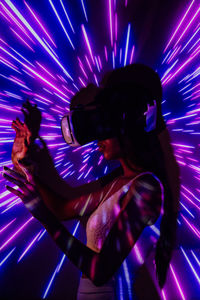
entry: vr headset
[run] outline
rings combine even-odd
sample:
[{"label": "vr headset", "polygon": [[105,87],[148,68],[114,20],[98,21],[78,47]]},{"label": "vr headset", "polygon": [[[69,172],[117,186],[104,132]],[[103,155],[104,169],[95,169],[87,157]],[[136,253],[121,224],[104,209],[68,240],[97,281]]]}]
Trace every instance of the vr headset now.
[{"label": "vr headset", "polygon": [[74,147],[81,146],[93,141],[97,140],[99,141],[118,136],[119,134],[123,134],[123,132],[127,118],[129,118],[129,120],[136,129],[142,126],[144,131],[149,132],[156,129],[157,113],[157,109],[156,100],[145,101],[145,111],[132,113],[126,102],[127,97],[120,93],[120,94],[113,89],[111,90],[105,89],[101,89],[94,99],[90,102],[83,100],[76,104],[70,107],[70,112],[63,117],[61,123],[62,134],[67,144]]}]

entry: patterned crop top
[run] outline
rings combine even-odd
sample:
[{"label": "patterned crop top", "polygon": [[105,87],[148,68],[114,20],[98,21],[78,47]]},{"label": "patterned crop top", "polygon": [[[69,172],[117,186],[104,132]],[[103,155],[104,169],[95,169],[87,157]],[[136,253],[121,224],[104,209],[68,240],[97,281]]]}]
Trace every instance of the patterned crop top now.
[{"label": "patterned crop top", "polygon": [[145,225],[147,226],[151,225],[155,223],[160,214],[163,197],[163,187],[160,181],[153,173],[149,172],[144,172],[131,179],[127,183],[123,185],[116,191],[117,183],[119,187],[119,182],[120,178],[115,179],[106,191],[101,200],[97,208],[92,212],[87,221],[86,230],[87,242],[87,246],[93,250],[99,252],[111,228],[115,224],[116,219],[120,212],[127,203],[127,196],[131,194],[132,196],[130,201],[134,200],[140,213],[140,218]]}]

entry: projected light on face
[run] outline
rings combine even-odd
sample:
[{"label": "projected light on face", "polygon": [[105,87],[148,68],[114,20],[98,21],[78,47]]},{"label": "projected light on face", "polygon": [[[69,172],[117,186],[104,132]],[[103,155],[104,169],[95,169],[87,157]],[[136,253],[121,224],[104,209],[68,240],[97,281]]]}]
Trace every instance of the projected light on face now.
[{"label": "projected light on face", "polygon": [[[102,42],[101,47],[97,48],[98,36],[93,36],[90,21],[89,1],[77,0],[76,7],[72,6],[66,1],[45,1],[45,9],[48,13],[48,19],[43,11],[38,10],[34,2],[2,0],[0,4],[0,25],[3,29],[0,35],[0,78],[1,82],[0,99],[0,171],[4,165],[12,168],[11,151],[15,134],[11,126],[12,121],[18,116],[23,120],[22,114],[20,110],[23,102],[28,98],[39,106],[43,117],[40,134],[46,142],[54,159],[55,165],[60,175],[74,185],[88,182],[111,171],[113,166],[106,162],[98,151],[97,143],[93,143],[77,148],[70,148],[63,140],[60,127],[60,121],[64,114],[69,111],[70,100],[77,91],[91,82],[98,85],[105,70],[109,70],[132,63],[138,46],[134,42],[134,26],[128,22],[124,28],[120,28],[120,10],[129,8],[129,1],[125,0],[121,1],[107,0],[104,10],[104,14],[106,22],[102,22],[102,28],[107,34],[107,39]],[[200,144],[199,140],[200,134],[199,126],[200,122],[199,112],[200,86],[200,26],[199,22],[200,8],[197,1],[193,0],[180,13],[180,17],[163,50],[162,59],[158,64],[157,70],[161,78],[164,90],[164,96],[162,104],[162,111],[170,131],[176,158],[180,166],[182,175],[181,200],[181,213],[178,218],[179,230],[199,240],[200,236],[199,222],[200,198],[200,171],[199,156]],[[22,263],[37,246],[45,235],[46,231],[34,225],[35,221],[28,214],[20,200],[5,189],[5,180],[0,177],[0,212],[1,216],[0,231],[0,266],[6,267],[6,263],[12,259],[16,252],[16,247],[21,249],[16,263]],[[181,253],[182,263],[188,274],[184,276],[194,280],[199,284],[198,276],[200,255],[198,251],[185,250],[182,244]],[[172,261],[169,273],[169,282],[176,289],[179,299],[188,299],[189,287],[179,271],[180,266],[177,262]],[[127,292],[130,298],[131,292],[131,286],[130,282],[131,272],[125,261],[118,279],[119,300],[123,293]],[[66,257],[62,255],[61,259],[55,266],[40,294],[45,298],[51,293],[56,276],[61,270]],[[141,264],[144,258],[142,247],[138,244],[133,252],[136,260]],[[20,238],[27,228],[33,229],[30,238],[24,244]],[[176,99],[171,97],[173,89],[176,89],[181,109],[176,111]],[[157,229],[155,225],[147,232],[152,239],[157,238]],[[167,287],[160,293],[163,299],[170,297],[170,291]],[[79,222],[73,231],[74,235],[77,231]]]}]

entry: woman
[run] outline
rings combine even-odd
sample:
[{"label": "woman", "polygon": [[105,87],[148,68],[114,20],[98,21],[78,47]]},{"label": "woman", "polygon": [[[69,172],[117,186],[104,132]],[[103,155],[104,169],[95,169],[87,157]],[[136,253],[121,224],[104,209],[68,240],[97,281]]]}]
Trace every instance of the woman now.
[{"label": "woman", "polygon": [[[104,87],[93,94],[96,102],[102,102],[106,111],[110,112],[112,132],[112,137],[99,141],[97,146],[107,160],[114,159],[120,162],[122,169],[122,174],[105,181],[100,180],[94,183],[86,185],[83,189],[68,188],[66,197],[59,197],[45,185],[24,162],[15,167],[21,167],[27,178],[7,168],[4,169],[4,177],[21,188],[21,192],[7,186],[8,190],[21,198],[27,208],[44,226],[57,244],[73,263],[83,272],[78,293],[78,299],[114,299],[113,276],[129,253],[145,227],[155,223],[160,214],[162,201],[164,195],[164,214],[161,224],[161,235],[157,245],[156,257],[157,273],[160,286],[163,287],[174,241],[174,230],[178,208],[178,184],[174,190],[168,178],[172,175],[167,173],[166,168],[168,162],[162,148],[162,137],[159,142],[158,136],[166,130],[161,111],[161,98],[162,90],[158,75],[151,69],[143,65],[135,64],[114,71],[105,77],[103,83]],[[87,246],[82,243],[70,234],[60,221],[73,218],[86,219]],[[91,95],[91,90],[89,87],[75,96],[71,103],[79,101],[84,93]],[[168,154],[168,161],[170,156],[178,175],[178,169],[170,147]],[[13,123],[17,133],[21,127],[25,127],[19,120]],[[29,136],[30,132],[25,128]]]}]

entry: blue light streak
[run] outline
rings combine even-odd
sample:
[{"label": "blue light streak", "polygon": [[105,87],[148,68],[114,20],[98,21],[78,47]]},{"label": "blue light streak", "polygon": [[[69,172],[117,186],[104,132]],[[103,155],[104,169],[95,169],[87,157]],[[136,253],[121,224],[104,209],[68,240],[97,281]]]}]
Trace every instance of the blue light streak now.
[{"label": "blue light streak", "polygon": [[73,27],[67,12],[64,5],[62,0],[60,0],[61,4],[66,16],[70,26],[73,32],[74,34],[75,32],[75,31]]},{"label": "blue light streak", "polygon": [[[55,278],[57,274],[60,270],[66,258],[66,256],[67,255],[63,254],[60,261],[56,267],[50,280],[44,293],[42,297],[42,299],[45,299],[47,296],[49,292]],[[76,225],[73,231],[72,235],[75,236],[76,233],[80,224],[80,220]]]},{"label": "blue light streak", "polygon": [[87,23],[88,21],[88,20],[85,7],[84,2],[85,1],[81,0],[81,2],[84,13]]},{"label": "blue light streak", "polygon": [[10,0],[5,0],[5,1],[9,6],[12,10],[18,17],[23,23],[26,27],[34,36],[43,47],[49,54],[54,60],[61,68],[66,75],[73,81],[72,77],[70,75],[61,64],[55,56],[49,49],[43,41],[39,36],[33,29],[30,25],[22,15],[17,9],[11,2]]},{"label": "blue light streak", "polygon": [[199,284],[200,286],[200,278],[194,268],[186,253],[185,252],[181,246],[180,248],[182,252],[183,252],[184,256],[186,259],[193,273]]},{"label": "blue light streak", "polygon": [[125,53],[124,62],[124,66],[126,66],[127,62],[127,58],[128,50],[129,42],[130,34],[131,24],[129,24],[128,27],[127,33],[126,46]]},{"label": "blue light streak", "polygon": [[16,247],[12,249],[8,254],[0,263],[0,267],[5,263],[3,262],[7,262],[6,261],[14,251],[16,248]]},{"label": "blue light streak", "polygon": [[69,41],[73,49],[75,50],[75,48],[66,30],[61,19],[60,18],[56,9],[52,1],[50,0],[49,1],[49,2],[58,20],[63,30],[67,37],[67,38]]}]

